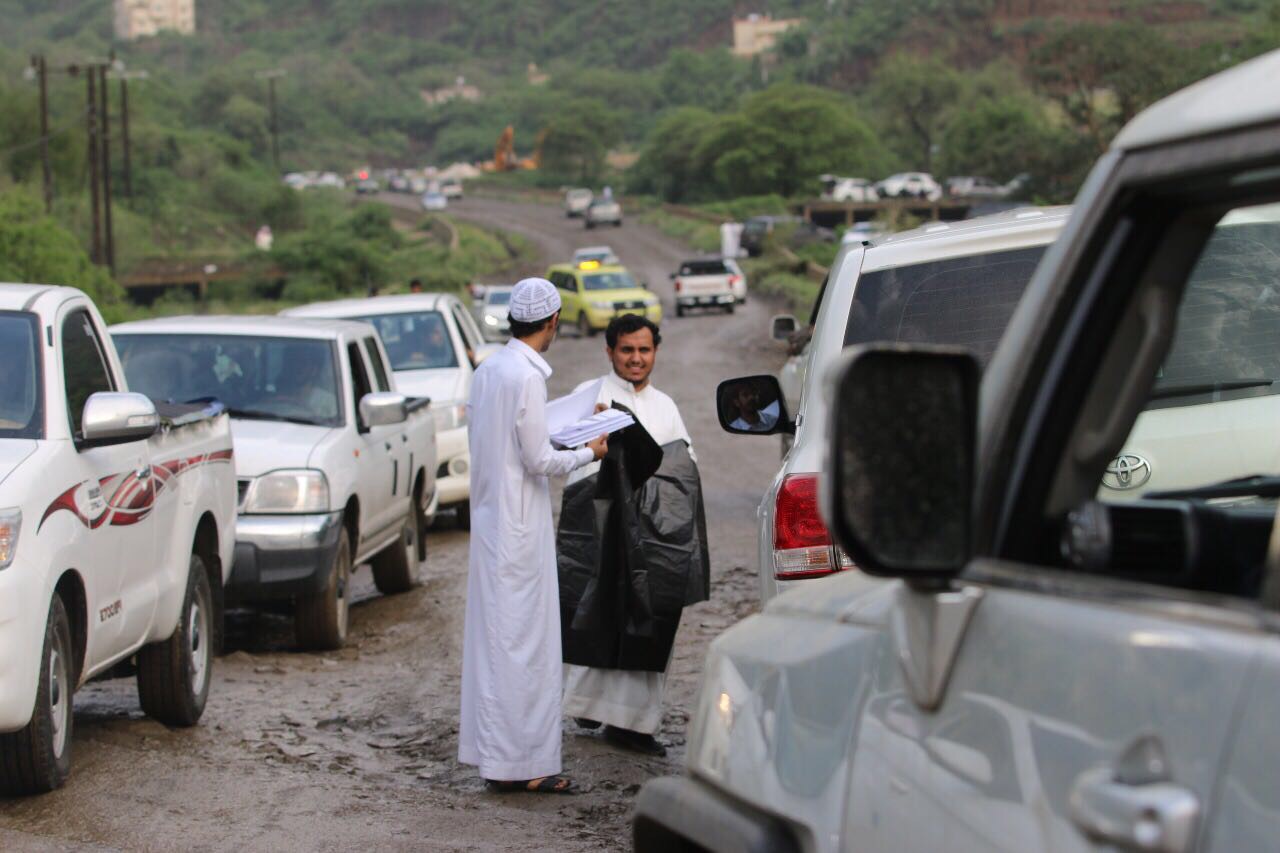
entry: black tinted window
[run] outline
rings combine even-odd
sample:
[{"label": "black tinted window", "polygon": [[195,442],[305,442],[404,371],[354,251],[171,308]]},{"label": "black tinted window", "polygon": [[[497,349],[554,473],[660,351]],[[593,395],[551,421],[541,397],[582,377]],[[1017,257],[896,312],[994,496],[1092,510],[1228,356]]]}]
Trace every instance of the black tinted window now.
[{"label": "black tinted window", "polygon": [[74,311],[64,320],[61,335],[64,379],[69,420],[76,435],[80,435],[83,410],[88,398],[94,393],[112,391],[113,387],[103,356],[97,333],[86,310]]},{"label": "black tinted window", "polygon": [[995,350],[1010,317],[1046,248],[1040,246],[864,273],[858,280],[845,338],[846,346],[877,341],[955,345],[971,349],[985,366]]},{"label": "black tinted window", "polygon": [[729,273],[723,261],[693,261],[682,264],[680,270],[680,275],[688,276],[711,275],[720,275]]}]

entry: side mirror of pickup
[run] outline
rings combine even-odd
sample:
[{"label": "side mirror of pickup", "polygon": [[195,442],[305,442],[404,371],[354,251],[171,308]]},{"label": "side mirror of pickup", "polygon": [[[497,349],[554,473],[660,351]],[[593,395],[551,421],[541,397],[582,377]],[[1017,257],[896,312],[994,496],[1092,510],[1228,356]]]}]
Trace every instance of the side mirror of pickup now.
[{"label": "side mirror of pickup", "polygon": [[408,418],[408,402],[404,395],[392,392],[374,392],[365,395],[359,402],[359,412],[361,425],[366,428],[394,425],[402,423]]},{"label": "side mirror of pickup", "polygon": [[776,315],[771,320],[771,338],[776,341],[787,341],[791,335],[795,333],[799,327],[798,319],[792,315],[786,314],[784,315]]},{"label": "side mirror of pickup", "polygon": [[972,555],[971,513],[975,473],[979,371],[978,363],[968,351],[951,347],[882,345],[860,346],[848,352],[829,374],[827,393],[832,404],[828,432],[830,442],[822,489],[823,511],[839,543],[865,573],[927,583],[944,580],[962,569]]},{"label": "side mirror of pickup", "polygon": [[722,381],[717,389],[716,406],[722,428],[729,433],[754,435],[795,434],[795,423],[789,418],[783,393],[777,378],[771,375],[759,375]]},{"label": "side mirror of pickup", "polygon": [[122,392],[99,392],[91,395],[85,403],[81,420],[81,436],[83,445],[97,447],[128,443],[148,439],[158,431],[160,422],[154,403],[143,394]]}]

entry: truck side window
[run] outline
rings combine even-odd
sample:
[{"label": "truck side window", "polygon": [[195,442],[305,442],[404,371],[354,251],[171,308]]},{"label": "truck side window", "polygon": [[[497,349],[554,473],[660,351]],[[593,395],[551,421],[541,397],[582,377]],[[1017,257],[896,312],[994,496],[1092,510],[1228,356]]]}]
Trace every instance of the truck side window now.
[{"label": "truck side window", "polygon": [[364,343],[369,362],[372,367],[379,391],[387,391],[391,390],[385,365],[375,342],[372,338],[365,338]]},{"label": "truck side window", "polygon": [[451,311],[457,324],[465,345],[469,352],[474,353],[475,349],[479,346],[481,342],[478,335],[471,326],[469,318],[461,307],[457,305],[452,305]]},{"label": "truck side window", "polygon": [[113,391],[114,387],[102,353],[100,341],[87,311],[77,310],[70,313],[63,321],[61,335],[64,381],[69,419],[74,435],[79,436],[81,432],[81,421],[86,401],[92,393]]},{"label": "truck side window", "polygon": [[359,346],[353,342],[348,345],[348,353],[354,401],[357,419],[359,423],[359,406],[361,399],[372,391]]}]

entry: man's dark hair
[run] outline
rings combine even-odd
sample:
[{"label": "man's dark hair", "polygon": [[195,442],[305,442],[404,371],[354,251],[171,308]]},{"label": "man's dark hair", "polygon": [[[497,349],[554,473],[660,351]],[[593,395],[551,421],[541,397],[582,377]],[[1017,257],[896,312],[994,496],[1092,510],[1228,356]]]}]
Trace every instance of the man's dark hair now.
[{"label": "man's dark hair", "polygon": [[519,339],[528,337],[538,333],[544,329],[550,323],[551,319],[559,314],[559,310],[556,313],[540,321],[536,321],[528,322],[515,320],[509,316],[509,324],[512,337]]},{"label": "man's dark hair", "polygon": [[413,278],[409,283],[409,287],[411,291],[415,289],[423,289],[423,284],[420,278]]},{"label": "man's dark hair", "polygon": [[658,325],[641,315],[627,314],[615,317],[611,320],[605,332],[607,345],[610,350],[616,348],[618,339],[621,335],[631,334],[646,328],[651,331],[655,348],[661,343],[661,337]]}]

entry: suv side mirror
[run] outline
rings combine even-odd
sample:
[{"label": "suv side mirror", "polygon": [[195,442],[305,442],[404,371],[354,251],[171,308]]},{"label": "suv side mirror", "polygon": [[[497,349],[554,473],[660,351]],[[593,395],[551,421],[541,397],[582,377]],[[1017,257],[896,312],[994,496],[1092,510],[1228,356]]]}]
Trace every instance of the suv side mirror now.
[{"label": "suv side mirror", "polygon": [[795,423],[789,418],[783,393],[777,378],[771,375],[758,375],[722,381],[718,387],[716,397],[716,406],[722,428],[729,433],[756,435],[795,434]]},{"label": "suv side mirror", "polygon": [[797,318],[792,315],[775,315],[771,321],[771,338],[776,341],[787,341],[791,335],[795,333],[799,326]]},{"label": "suv side mirror", "polygon": [[971,519],[976,451],[979,366],[969,351],[951,347],[881,344],[854,348],[833,368],[828,380],[828,399],[833,400],[828,431],[830,442],[822,489],[824,512],[839,544],[867,574],[926,581],[944,579],[961,570],[971,557]]},{"label": "suv side mirror", "polygon": [[364,395],[359,402],[359,413],[362,424],[367,428],[400,424],[407,420],[408,415],[407,398],[402,394],[391,392],[374,392]]},{"label": "suv side mirror", "polygon": [[159,417],[153,402],[143,394],[123,392],[99,392],[90,395],[85,404],[81,420],[81,431],[83,444],[96,447],[128,443],[149,438],[159,430]]}]

